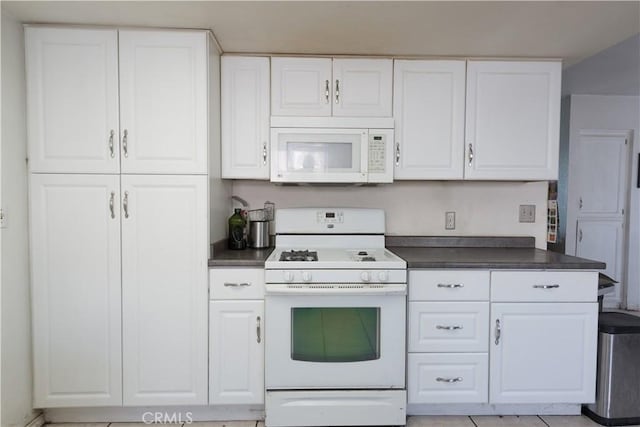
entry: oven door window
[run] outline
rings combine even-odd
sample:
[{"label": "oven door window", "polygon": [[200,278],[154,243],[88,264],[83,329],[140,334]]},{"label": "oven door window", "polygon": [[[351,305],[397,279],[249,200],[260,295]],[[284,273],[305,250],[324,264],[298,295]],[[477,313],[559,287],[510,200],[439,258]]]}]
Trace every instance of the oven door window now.
[{"label": "oven door window", "polygon": [[321,308],[305,308],[292,308],[291,320],[292,324],[291,349],[291,359],[300,361],[337,363],[342,362],[356,362],[380,359],[380,308],[375,307]]}]

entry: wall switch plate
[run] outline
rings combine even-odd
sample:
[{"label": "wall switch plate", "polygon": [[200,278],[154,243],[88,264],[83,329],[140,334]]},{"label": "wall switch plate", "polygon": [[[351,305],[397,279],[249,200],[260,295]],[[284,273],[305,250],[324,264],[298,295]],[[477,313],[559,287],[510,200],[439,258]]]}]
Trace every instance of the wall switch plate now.
[{"label": "wall switch plate", "polygon": [[0,228],[6,228],[7,226],[7,222],[6,209],[2,208],[0,208]]},{"label": "wall switch plate", "polygon": [[535,205],[520,205],[519,208],[519,222],[522,223],[534,223],[535,221]]},{"label": "wall switch plate", "polygon": [[445,229],[448,230],[454,230],[455,228],[455,212],[446,212],[445,215]]}]

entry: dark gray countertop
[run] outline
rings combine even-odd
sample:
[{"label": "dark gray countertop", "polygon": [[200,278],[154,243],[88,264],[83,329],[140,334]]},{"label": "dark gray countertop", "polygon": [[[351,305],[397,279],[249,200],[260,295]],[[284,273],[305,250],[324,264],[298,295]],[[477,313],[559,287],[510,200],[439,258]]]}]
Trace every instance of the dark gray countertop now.
[{"label": "dark gray countertop", "polygon": [[249,248],[242,250],[231,250],[226,247],[226,240],[212,245],[212,258],[209,259],[208,264],[209,267],[264,267],[264,262],[274,249],[273,247],[262,249],[253,249]]}]

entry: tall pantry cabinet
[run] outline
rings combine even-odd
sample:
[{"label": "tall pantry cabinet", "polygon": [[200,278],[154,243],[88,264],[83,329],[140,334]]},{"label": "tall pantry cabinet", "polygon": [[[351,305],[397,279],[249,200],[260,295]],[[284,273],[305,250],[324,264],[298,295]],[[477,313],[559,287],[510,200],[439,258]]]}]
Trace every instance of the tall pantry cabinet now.
[{"label": "tall pantry cabinet", "polygon": [[28,26],[25,30],[27,70],[32,296],[34,363],[34,407],[207,404],[207,301],[208,205],[207,182],[209,41],[207,31],[101,29]]}]

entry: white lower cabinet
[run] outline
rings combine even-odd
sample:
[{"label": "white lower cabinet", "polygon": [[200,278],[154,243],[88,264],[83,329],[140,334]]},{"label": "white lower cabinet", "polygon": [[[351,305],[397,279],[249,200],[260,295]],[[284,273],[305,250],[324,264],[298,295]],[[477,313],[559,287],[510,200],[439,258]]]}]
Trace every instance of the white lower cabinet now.
[{"label": "white lower cabinet", "polygon": [[209,327],[209,405],[264,405],[264,350],[265,346],[264,339],[264,268],[215,268],[210,270],[209,279],[210,292]]},{"label": "white lower cabinet", "polygon": [[493,303],[491,311],[493,333],[490,349],[491,363],[490,402],[495,403],[587,403],[594,402],[597,337],[598,305],[594,303]]},{"label": "white lower cabinet", "polygon": [[264,348],[263,341],[264,301],[242,300],[238,301],[210,301],[210,404],[264,404]]}]

